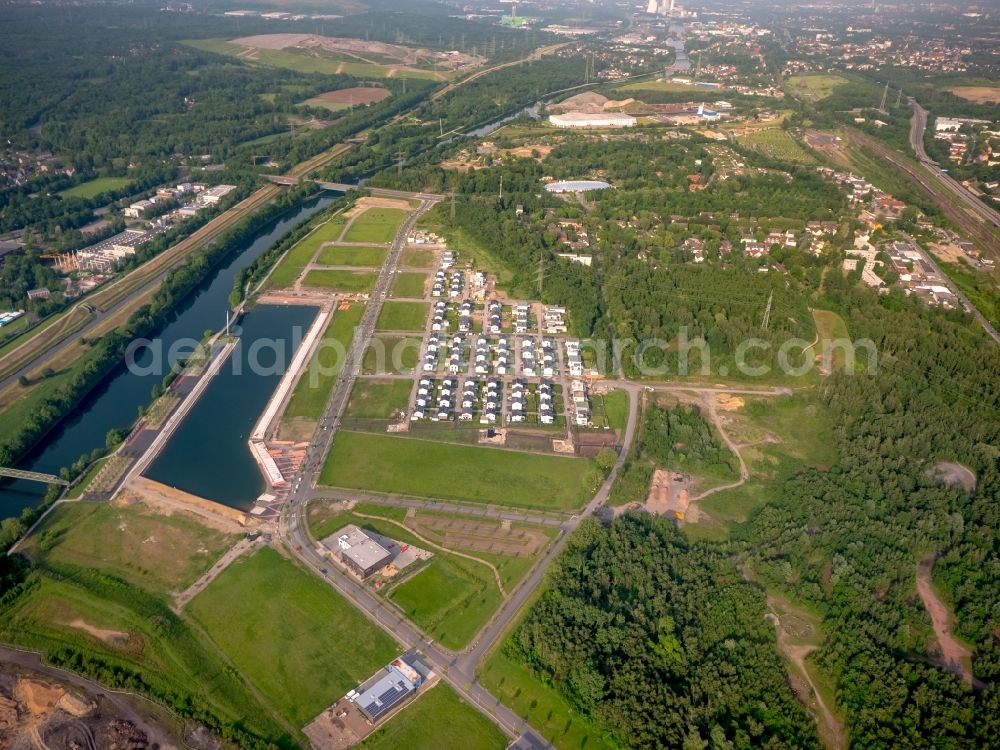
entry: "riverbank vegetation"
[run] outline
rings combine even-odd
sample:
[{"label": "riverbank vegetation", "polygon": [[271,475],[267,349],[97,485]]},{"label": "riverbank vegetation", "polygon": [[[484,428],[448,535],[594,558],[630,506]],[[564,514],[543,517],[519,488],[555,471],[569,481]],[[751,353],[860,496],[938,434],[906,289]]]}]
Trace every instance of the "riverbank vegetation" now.
[{"label": "riverbank vegetation", "polygon": [[284,195],[243,220],[189,258],[187,262],[169,272],[156,292],[151,302],[133,313],[124,325],[89,343],[88,351],[65,369],[41,381],[4,411],[0,436],[0,465],[11,465],[73,410],[87,394],[103,380],[122,359],[129,344],[133,339],[152,335],[167,322],[175,309],[235,248],[251,239],[260,229],[301,203],[311,192],[311,186],[303,186]]}]

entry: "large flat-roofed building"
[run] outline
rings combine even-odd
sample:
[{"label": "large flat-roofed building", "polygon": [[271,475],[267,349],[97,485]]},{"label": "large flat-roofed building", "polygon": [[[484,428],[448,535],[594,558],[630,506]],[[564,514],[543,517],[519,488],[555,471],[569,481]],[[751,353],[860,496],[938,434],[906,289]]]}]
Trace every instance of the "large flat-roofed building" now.
[{"label": "large flat-roofed building", "polygon": [[397,658],[385,667],[384,673],[369,681],[348,695],[367,718],[376,723],[394,709],[415,695],[418,687],[424,682],[424,676],[402,658]]},{"label": "large flat-roofed building", "polygon": [[552,125],[562,128],[615,128],[632,127],[637,124],[636,118],[628,114],[612,112],[597,113],[593,114],[580,112],[569,112],[560,114],[553,114],[548,118]]},{"label": "large flat-roofed building", "polygon": [[355,573],[363,580],[384,567],[393,559],[391,553],[357,526],[348,524],[337,536],[337,541],[340,551],[341,560]]}]

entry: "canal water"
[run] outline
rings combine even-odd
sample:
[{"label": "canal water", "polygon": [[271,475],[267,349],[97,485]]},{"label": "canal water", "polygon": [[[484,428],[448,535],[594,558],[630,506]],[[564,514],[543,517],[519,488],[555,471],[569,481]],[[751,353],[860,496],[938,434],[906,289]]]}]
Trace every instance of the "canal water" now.
[{"label": "canal water", "polygon": [[[162,379],[163,374],[138,374],[131,372],[122,364],[91,393],[70,417],[51,433],[19,463],[18,468],[53,474],[70,465],[82,455],[104,445],[106,433],[112,428],[127,428],[136,420],[139,407],[149,404],[151,388]],[[229,296],[237,273],[256,259],[293,227],[330,205],[338,195],[330,193],[312,201],[263,228],[254,239],[239,247],[220,264],[209,278],[198,287],[176,311],[171,320],[154,340],[166,354],[175,342],[188,338],[200,339],[206,329],[216,330],[224,325]],[[38,483],[18,480],[0,483],[0,518],[18,515],[24,508],[38,504],[44,496],[46,487]],[[147,365],[153,355],[147,348],[137,360],[140,365]]]},{"label": "canal water", "polygon": [[195,404],[144,476],[175,488],[240,509],[247,509],[265,489],[264,479],[249,450],[247,440],[299,344],[318,313],[316,307],[259,305],[241,319],[240,344]]}]

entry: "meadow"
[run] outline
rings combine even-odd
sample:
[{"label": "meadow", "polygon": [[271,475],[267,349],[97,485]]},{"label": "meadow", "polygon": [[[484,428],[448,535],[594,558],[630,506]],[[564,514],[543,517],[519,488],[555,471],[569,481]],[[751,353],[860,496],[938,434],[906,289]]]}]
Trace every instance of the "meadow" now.
[{"label": "meadow", "polygon": [[519,452],[353,432],[339,432],[321,474],[322,485],[521,507],[568,510],[583,506],[594,484],[592,464],[586,459]]},{"label": "meadow", "polygon": [[22,551],[34,560],[49,564],[78,566],[102,571],[151,592],[163,595],[186,588],[214,564],[239,538],[238,534],[219,531],[205,526],[194,515],[179,511],[166,516],[139,502],[128,505],[117,503],[73,503],[60,505],[47,517],[43,525],[26,542]]},{"label": "meadow", "polygon": [[403,252],[401,260],[401,266],[411,268],[428,269],[433,268],[435,261],[435,253],[431,250],[418,247],[408,247]]},{"label": "meadow", "polygon": [[317,265],[342,266],[355,266],[373,268],[380,268],[384,263],[388,252],[385,248],[369,247],[354,247],[334,245],[330,245],[321,249],[316,261]]},{"label": "meadow", "polygon": [[826,470],[838,461],[833,438],[834,423],[830,414],[815,397],[795,396],[775,399],[749,399],[741,410],[727,413],[727,430],[734,441],[745,446],[740,450],[749,469],[749,478],[742,486],[716,493],[699,502],[700,507],[708,517],[685,527],[690,536],[697,538],[726,538],[732,524],[743,523],[756,508],[779,499],[783,481],[807,465]]},{"label": "meadow", "polygon": [[131,184],[131,179],[123,177],[99,177],[64,190],[58,194],[65,198],[81,198],[88,199],[93,198],[104,193],[121,190]]},{"label": "meadow", "polygon": [[310,360],[308,367],[301,375],[298,381],[284,413],[285,418],[305,417],[317,420],[322,414],[336,379],[343,365],[343,355],[349,348],[353,339],[355,327],[359,324],[364,312],[365,305],[356,303],[347,309],[335,311],[324,333],[320,344]]},{"label": "meadow", "polygon": [[309,270],[302,282],[303,286],[328,289],[348,293],[362,293],[369,292],[374,288],[377,278],[377,274],[373,272],[365,272],[342,270],[321,270]]},{"label": "meadow", "polygon": [[392,295],[396,297],[411,298],[424,298],[428,280],[428,274],[413,272],[403,272],[397,274],[392,287]]},{"label": "meadow", "polygon": [[388,301],[383,306],[376,323],[375,331],[423,332],[426,326],[429,312],[429,304],[421,302],[406,302]]},{"label": "meadow", "polygon": [[393,414],[407,406],[413,381],[397,379],[386,380],[358,379],[353,388],[346,410],[345,416],[363,419],[389,419]]},{"label": "meadow", "polygon": [[389,637],[371,625],[363,615],[325,583],[268,548],[264,548],[252,555],[235,561],[189,604],[189,613],[249,681],[295,726],[301,727],[353,687],[396,656],[398,649]]},{"label": "meadow", "polygon": [[354,219],[343,239],[346,242],[354,242],[384,244],[392,242],[401,224],[408,214],[401,209],[387,208],[368,208]]},{"label": "meadow", "polygon": [[846,78],[835,74],[810,74],[812,75],[791,76],[785,80],[785,88],[787,92],[802,99],[813,102],[821,100],[829,96],[840,86],[850,83]]},{"label": "meadow", "polygon": [[321,225],[290,249],[274,269],[268,280],[268,284],[271,288],[280,289],[291,287],[301,275],[305,268],[312,260],[323,243],[337,240],[342,232],[344,225],[343,217],[338,216]]},{"label": "meadow", "polygon": [[376,374],[390,374],[411,373],[416,370],[418,357],[422,339],[415,337],[387,336],[374,336],[370,340],[363,357],[362,366],[362,373],[367,375]]}]

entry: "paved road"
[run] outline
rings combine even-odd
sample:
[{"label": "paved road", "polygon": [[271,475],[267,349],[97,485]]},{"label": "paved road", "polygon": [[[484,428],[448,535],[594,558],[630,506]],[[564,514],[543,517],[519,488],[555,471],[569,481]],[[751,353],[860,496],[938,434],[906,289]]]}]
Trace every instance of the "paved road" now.
[{"label": "paved road", "polygon": [[942,272],[932,253],[921,251],[924,259],[937,275],[942,279],[945,284],[960,301],[966,311],[976,319],[987,334],[1000,345],[1000,335],[994,327],[964,294],[948,275]]},{"label": "paved road", "polygon": [[474,683],[474,670],[468,671],[451,666],[457,661],[453,653],[437,646],[404,617],[399,609],[367,589],[326,559],[313,545],[304,526],[302,513],[323,458],[327,454],[360,367],[362,354],[374,330],[375,322],[392,284],[407,236],[419,217],[433,205],[434,201],[425,199],[419,208],[399,229],[355,335],[343,368],[313,441],[309,456],[289,498],[287,509],[279,523],[279,535],[305,564],[326,580],[372,620],[406,648],[419,648],[439,675],[470,702],[512,737],[527,735],[545,745],[544,741],[516,714]]},{"label": "paved road", "polygon": [[[476,669],[481,659],[503,635],[510,624],[514,621],[542,580],[548,567],[561,551],[570,535],[584,519],[605,502],[627,453],[623,450],[607,479],[582,513],[574,516],[563,525],[563,531],[530,572],[510,594],[470,647],[459,653],[444,648],[430,640],[391,603],[383,600],[325,558],[313,545],[303,521],[304,500],[310,493],[303,489],[299,490],[280,525],[279,534],[306,565],[322,576],[343,595],[406,648],[419,648],[438,674],[466,699],[513,737],[518,737],[537,747],[550,747],[549,743],[514,712],[503,704],[476,681]],[[630,388],[629,392],[630,406],[624,442],[628,446],[634,438],[638,419],[638,388]]]},{"label": "paved road", "polygon": [[1000,228],[1000,213],[980,200],[957,181],[941,170],[940,166],[927,155],[924,144],[924,133],[927,125],[928,113],[917,101],[911,99],[913,110],[913,115],[911,119],[910,144],[921,163],[927,166],[933,176],[941,186],[960,199],[977,215],[983,220],[995,226]]},{"label": "paved road", "polygon": [[396,495],[382,495],[331,488],[315,489],[307,494],[308,499],[330,499],[340,501],[358,501],[378,505],[407,508],[432,512],[465,515],[476,518],[559,527],[565,523],[566,516],[561,514],[545,514],[531,510],[519,511],[515,509],[485,505],[468,505],[444,500]]}]

